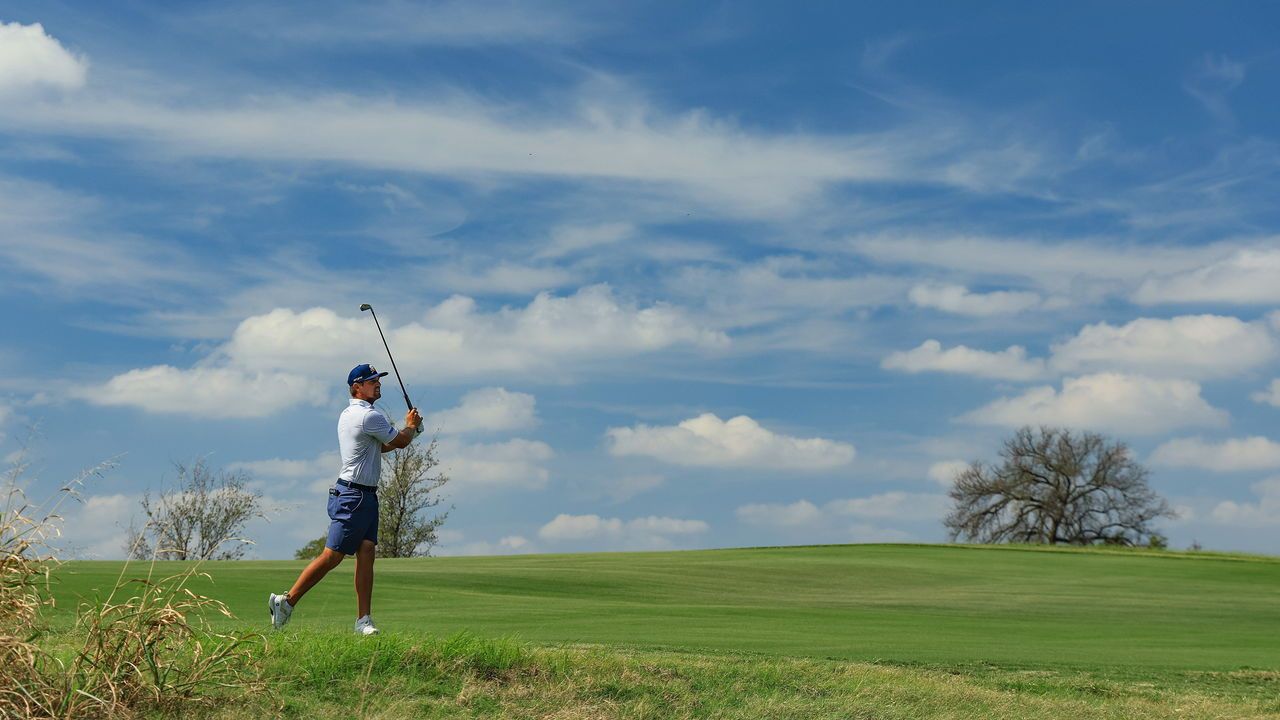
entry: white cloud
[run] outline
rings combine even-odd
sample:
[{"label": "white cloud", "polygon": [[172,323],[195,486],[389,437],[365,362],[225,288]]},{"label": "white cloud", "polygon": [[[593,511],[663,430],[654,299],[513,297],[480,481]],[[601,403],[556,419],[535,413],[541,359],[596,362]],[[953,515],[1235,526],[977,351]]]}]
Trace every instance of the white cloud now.
[{"label": "white cloud", "polygon": [[880,366],[885,369],[914,373],[930,371],[972,375],[980,377],[1009,380],[1030,380],[1044,375],[1044,361],[1040,359],[1028,359],[1024,347],[1012,346],[1000,352],[991,352],[972,349],[962,345],[944,351],[939,341],[930,339],[910,351],[899,351],[886,356]]},{"label": "white cloud", "polygon": [[684,420],[676,426],[649,426],[641,424],[631,428],[610,428],[606,433],[611,442],[610,452],[615,455],[643,455],[676,465],[711,467],[742,467],[793,470],[820,470],[843,466],[853,462],[856,448],[849,444],[821,438],[804,439],[778,434],[764,428],[751,418],[742,414],[725,422],[712,413],[705,413],[697,417]]},{"label": "white cloud", "polygon": [[132,370],[112,378],[103,385],[75,389],[74,394],[98,405],[136,407],[152,413],[181,414],[217,419],[266,417],[301,403],[321,405],[329,398],[325,383],[287,372],[253,372],[231,368],[198,367],[185,370],[165,365]]},{"label": "white cloud", "polygon": [[624,521],[618,518],[604,518],[594,514],[582,515],[561,514],[539,529],[538,534],[541,539],[555,542],[592,541],[595,546],[602,544],[633,549],[648,548],[662,549],[673,546],[673,538],[686,537],[705,533],[710,529],[708,524],[702,521],[653,516]]},{"label": "white cloud", "polygon": [[555,454],[550,446],[543,442],[520,439],[514,439],[505,442],[485,444],[465,444],[444,440],[439,443],[437,456],[442,470],[450,477],[450,489],[466,489],[480,487],[503,488],[543,489],[549,478],[549,472],[542,464],[552,459]]},{"label": "white cloud", "polygon": [[1251,395],[1251,399],[1259,403],[1268,404],[1276,407],[1280,407],[1280,379],[1273,379],[1268,386],[1267,390],[1254,393]]},{"label": "white cloud", "polygon": [[707,305],[724,317],[727,324],[752,325],[778,317],[780,312],[803,310],[826,314],[838,314],[852,309],[879,306],[899,301],[909,283],[900,278],[878,275],[847,276],[817,263],[793,257],[774,257],[728,270],[705,267],[685,267],[669,283],[673,290],[687,297],[705,299]]},{"label": "white cloud", "polygon": [[1236,248],[1219,245],[1195,247],[1157,247],[1095,242],[1039,242],[980,236],[955,236],[886,234],[855,237],[849,240],[849,248],[859,254],[885,263],[906,264],[960,271],[979,277],[1000,278],[1030,278],[1053,293],[1078,294],[1125,290],[1152,274],[1170,274],[1184,272],[1214,261]]},{"label": "white cloud", "polygon": [[796,528],[810,527],[823,519],[823,513],[817,506],[806,500],[801,500],[791,504],[750,504],[738,507],[734,513],[740,521],[751,525]]},{"label": "white cloud", "polygon": [[635,232],[635,227],[628,223],[615,222],[592,225],[569,225],[556,228],[552,233],[550,242],[536,254],[540,258],[556,258],[605,245],[613,244],[629,237]]},{"label": "white cloud", "polygon": [[83,495],[78,502],[64,502],[60,508],[61,522],[57,524],[61,535],[55,543],[67,556],[83,559],[111,559],[123,557],[129,522],[136,515],[140,515],[139,496],[125,494]]},{"label": "white cloud", "polygon": [[1099,370],[1133,371],[1148,375],[1207,377],[1231,376],[1269,362],[1277,355],[1277,342],[1265,323],[1247,323],[1233,317],[1212,315],[1178,316],[1169,320],[1142,318],[1118,327],[1103,322],[1086,326],[1073,338],[1052,348],[1051,367],[1062,372],[1085,372]]},{"label": "white cloud", "polygon": [[1219,123],[1229,126],[1234,124],[1234,118],[1226,97],[1244,81],[1246,73],[1246,63],[1234,61],[1225,56],[1216,56],[1207,53],[1202,59],[1196,71],[1185,80],[1184,85],[1185,90],[1202,104],[1205,108]]},{"label": "white cloud", "polygon": [[1016,291],[999,291],[987,293],[972,293],[966,287],[957,285],[921,284],[912,288],[909,293],[909,300],[917,306],[936,309],[951,313],[981,317],[1014,314],[1035,308],[1041,304],[1042,298],[1037,293]]},{"label": "white cloud", "polygon": [[282,484],[291,485],[302,480],[310,490],[321,490],[333,484],[341,468],[341,456],[335,451],[326,451],[310,459],[288,459],[276,458],[252,461],[244,461],[229,463],[225,468],[231,471],[244,470],[257,480],[265,479],[269,482],[261,483],[264,487],[276,487]]},{"label": "white cloud", "polygon": [[1224,258],[1217,259],[1194,268],[1172,273],[1155,275],[1143,282],[1133,296],[1135,302],[1146,305],[1166,303],[1220,302],[1242,304],[1280,304],[1280,249],[1241,249]]},{"label": "white cloud", "polygon": [[440,556],[482,556],[524,554],[539,552],[539,548],[525,537],[518,535],[504,536],[496,542],[481,541],[463,542],[464,534],[458,531],[441,530],[440,543],[433,549],[433,553]]},{"label": "white cloud", "polygon": [[1280,525],[1280,477],[1273,477],[1254,484],[1251,487],[1259,501],[1252,503],[1247,502],[1223,501],[1216,505],[1209,516],[1217,523],[1234,527],[1256,528]]},{"label": "white cloud", "polygon": [[948,460],[932,463],[927,472],[928,478],[943,488],[951,488],[957,476],[970,467],[970,463],[962,460]]},{"label": "white cloud", "polygon": [[506,0],[480,3],[440,0],[428,3],[407,3],[400,0],[381,0],[361,3],[358,8],[339,2],[316,2],[301,6],[248,3],[220,4],[185,21],[204,26],[219,24],[275,42],[281,41],[332,45],[434,45],[476,47],[481,46],[572,42],[589,30],[580,7],[576,12]]},{"label": "white cloud", "polygon": [[941,519],[948,512],[951,501],[947,495],[928,493],[913,493],[894,491],[862,498],[836,500],[829,503],[824,507],[827,512],[842,516],[850,516],[863,519],[917,520]]},{"label": "white cloud", "polygon": [[489,295],[500,294],[521,295],[563,287],[574,281],[574,274],[560,267],[526,265],[503,261],[493,263],[481,261],[472,263],[452,264],[434,263],[422,272],[422,281],[428,286],[441,291]]},{"label": "white cloud", "polygon": [[[608,286],[596,285],[562,298],[542,292],[523,308],[505,307],[491,313],[480,312],[472,299],[457,295],[428,310],[422,321],[382,325],[409,385],[416,379],[440,382],[493,375],[562,375],[604,359],[616,359],[680,347],[714,350],[728,345],[725,334],[701,328],[676,307],[660,304],[642,308],[617,301]],[[181,369],[166,365],[132,370],[99,385],[78,389],[78,395],[98,404],[136,406],[149,411],[221,418],[264,417],[301,403],[322,404],[331,390],[341,387],[346,371],[360,360],[383,366],[381,344],[373,324],[365,317],[345,317],[323,307],[298,312],[282,308],[242,320],[230,339],[194,368]]]},{"label": "white cloud", "polygon": [[1180,438],[1167,441],[1154,450],[1150,459],[1151,464],[1175,467],[1192,467],[1215,471],[1242,471],[1280,468],[1280,444],[1259,435],[1240,439],[1229,439],[1220,443],[1207,442],[1200,438]]},{"label": "white cloud", "polygon": [[960,420],[978,424],[1011,427],[1042,424],[1062,425],[1074,428],[1130,434],[1156,434],[1183,427],[1225,425],[1229,417],[1226,412],[1212,407],[1201,397],[1199,384],[1190,381],[1152,378],[1114,373],[1101,373],[1080,377],[1064,379],[1061,392],[1050,386],[1035,387],[1016,397],[1004,397],[962,416]]},{"label": "white cloud", "polygon": [[65,91],[80,89],[85,84],[88,62],[66,50],[59,41],[47,34],[41,24],[24,25],[15,23],[0,23],[0,95],[14,91],[42,88],[50,88]]},{"label": "white cloud", "polygon": [[639,495],[657,489],[665,484],[665,479],[662,475],[646,474],[640,475],[629,475],[603,481],[600,490],[603,495],[615,503],[621,503]]},{"label": "white cloud", "polygon": [[471,391],[463,397],[459,406],[429,415],[425,420],[425,427],[447,434],[474,432],[521,430],[533,427],[537,424],[534,396],[524,393],[512,392],[500,387],[492,387]]},{"label": "white cloud", "polygon": [[[950,500],[947,495],[931,493],[911,493],[894,491],[861,498],[836,499],[826,503],[820,507],[804,499],[790,504],[750,504],[738,507],[734,513],[739,521],[753,526],[776,529],[794,533],[798,531],[820,537],[853,533],[862,537],[861,543],[875,539],[896,540],[906,539],[910,536],[903,531],[868,525],[865,520],[903,522],[940,521],[949,510]],[[848,525],[848,517],[858,520],[852,525]],[[875,531],[876,537],[871,539],[871,531]]]},{"label": "white cloud", "polygon": [[[569,366],[603,358],[618,358],[682,346],[711,349],[727,346],[727,336],[699,327],[679,309],[662,303],[643,308],[619,302],[608,286],[596,284],[564,298],[541,292],[524,308],[505,307],[491,313],[480,312],[473,299],[456,295],[429,309],[421,321],[395,326],[388,322],[384,326],[404,376],[455,379],[502,373],[561,373]],[[323,307],[299,313],[283,308],[244,320],[221,352],[232,362],[252,367],[299,368],[332,376],[334,367],[348,368],[361,347],[368,353],[381,344],[367,318],[341,316]]]}]

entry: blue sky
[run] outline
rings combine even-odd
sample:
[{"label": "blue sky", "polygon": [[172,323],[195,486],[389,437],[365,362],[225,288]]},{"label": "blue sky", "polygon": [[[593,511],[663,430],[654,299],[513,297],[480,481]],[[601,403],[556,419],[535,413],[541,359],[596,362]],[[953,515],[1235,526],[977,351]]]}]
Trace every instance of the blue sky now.
[{"label": "blue sky", "polygon": [[[942,540],[948,481],[964,462],[991,458],[1014,427],[1042,423],[1103,431],[1128,443],[1181,516],[1163,526],[1173,545],[1276,552],[1280,542],[1280,210],[1277,11],[1259,3],[1210,10],[1182,4],[897,3],[876,8],[839,3],[371,3],[239,4],[7,2],[0,6],[0,290],[10,311],[0,342],[0,443],[10,463],[36,423],[28,454],[34,499],[107,457],[119,463],[70,509],[64,542],[79,557],[115,557],[141,494],[173,480],[172,463],[196,458],[251,473],[273,516],[253,527],[255,557],[281,558],[325,530],[324,489],[336,471],[334,426],[352,364],[389,365],[362,302],[376,306],[411,394],[438,430],[452,511],[438,554],[689,548],[768,544]],[[382,405],[398,420],[405,410],[392,384]]]}]

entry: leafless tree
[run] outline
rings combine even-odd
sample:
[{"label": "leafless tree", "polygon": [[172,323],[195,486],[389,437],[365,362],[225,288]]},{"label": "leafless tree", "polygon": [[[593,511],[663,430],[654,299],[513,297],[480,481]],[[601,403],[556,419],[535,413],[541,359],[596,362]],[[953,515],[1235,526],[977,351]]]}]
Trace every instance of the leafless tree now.
[{"label": "leafless tree", "polygon": [[1126,445],[1094,433],[1047,427],[1023,427],[1005,442],[998,467],[976,462],[958,475],[950,494],[955,506],[944,521],[952,539],[983,543],[998,543],[1158,545],[1164,541],[1151,524],[1160,517],[1177,517],[1168,504],[1147,486],[1148,471],[1133,459]]},{"label": "leafless tree", "polygon": [[431,473],[438,464],[436,456],[437,444],[434,440],[426,447],[415,444],[382,455],[383,464],[379,493],[379,523],[377,552],[380,557],[411,557],[428,555],[438,540],[437,531],[447,517],[448,510],[428,519],[425,512],[440,505],[442,499],[437,493],[450,479],[442,473]]},{"label": "leafless tree", "polygon": [[154,496],[149,492],[144,494],[141,504],[145,520],[141,527],[130,524],[126,549],[132,557],[143,559],[205,559],[228,560],[242,558],[250,542],[243,534],[248,520],[265,516],[260,507],[261,495],[246,488],[249,476],[242,471],[232,472],[210,469],[203,458],[190,465],[175,463],[177,478],[175,486]]}]

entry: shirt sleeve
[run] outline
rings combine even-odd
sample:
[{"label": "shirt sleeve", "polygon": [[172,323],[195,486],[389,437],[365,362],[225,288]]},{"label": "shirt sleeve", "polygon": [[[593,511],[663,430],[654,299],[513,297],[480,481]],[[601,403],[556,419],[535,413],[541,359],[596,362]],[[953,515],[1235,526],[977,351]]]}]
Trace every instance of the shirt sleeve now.
[{"label": "shirt sleeve", "polygon": [[382,412],[375,410],[366,413],[362,423],[362,431],[384,444],[389,443],[398,433],[394,426]]}]

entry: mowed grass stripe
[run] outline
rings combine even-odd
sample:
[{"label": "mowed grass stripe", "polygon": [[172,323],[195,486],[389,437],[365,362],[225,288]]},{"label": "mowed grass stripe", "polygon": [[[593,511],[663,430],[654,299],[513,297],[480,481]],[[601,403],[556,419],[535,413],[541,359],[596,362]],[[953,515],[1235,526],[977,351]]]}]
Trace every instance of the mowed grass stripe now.
[{"label": "mowed grass stripe", "polygon": [[[673,552],[378,560],[374,615],[383,630],[446,634],[466,630],[488,636],[511,635],[542,643],[587,643],[676,650],[750,652],[802,657],[946,664],[983,662],[1019,666],[1135,667],[1206,670],[1280,667],[1280,562],[1268,558],[1079,551],[1031,552],[995,547],[860,545]],[[238,619],[223,624],[266,626],[266,593],[287,588],[304,563],[252,561],[204,564],[213,581],[196,587],[227,603]],[[297,628],[345,628],[354,620],[353,563],[349,560],[306,597],[293,618]],[[63,609],[117,580],[122,563],[75,562],[58,571],[56,593]],[[151,572],[170,575],[186,567],[180,563],[160,563]],[[127,576],[143,574],[149,565],[134,563]]]}]

